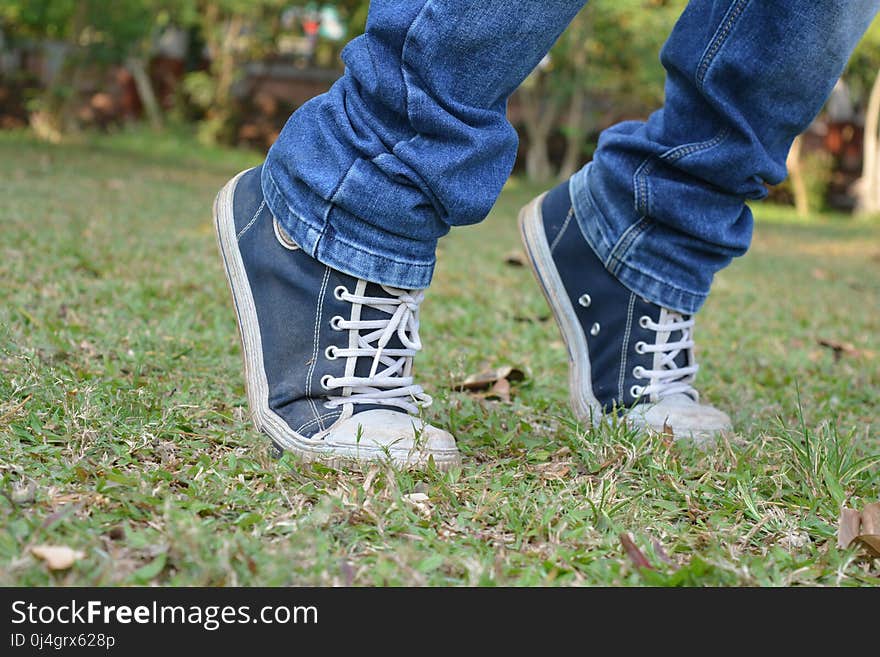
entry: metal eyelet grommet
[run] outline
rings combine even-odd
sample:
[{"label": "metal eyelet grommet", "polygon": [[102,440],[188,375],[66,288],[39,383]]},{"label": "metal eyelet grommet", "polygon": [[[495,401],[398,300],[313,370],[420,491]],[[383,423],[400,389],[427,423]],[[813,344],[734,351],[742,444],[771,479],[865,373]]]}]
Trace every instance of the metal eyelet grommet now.
[{"label": "metal eyelet grommet", "polygon": [[651,321],[650,317],[644,315],[640,317],[639,321],[639,325],[643,328],[647,329],[649,324]]},{"label": "metal eyelet grommet", "polygon": [[339,323],[343,321],[343,317],[337,315],[332,318],[329,322],[331,329],[338,331],[343,330]]},{"label": "metal eyelet grommet", "polygon": [[601,329],[600,325],[598,322],[593,324],[590,330],[590,334],[593,336],[597,336],[599,333]]},{"label": "metal eyelet grommet", "polygon": [[329,381],[332,377],[331,375],[323,375],[320,381],[321,386],[326,390],[330,390]]},{"label": "metal eyelet grommet", "polygon": [[635,346],[635,350],[637,354],[645,354],[647,345],[644,341],[638,341]]},{"label": "metal eyelet grommet", "polygon": [[343,294],[348,294],[348,290],[345,286],[339,285],[334,290],[334,296],[337,300],[344,301]]},{"label": "metal eyelet grommet", "polygon": [[325,353],[325,358],[328,360],[335,360],[338,358],[337,353],[337,348],[332,345],[326,348]]},{"label": "metal eyelet grommet", "polygon": [[590,295],[585,293],[578,298],[578,304],[585,308],[590,306],[592,302]]},{"label": "metal eyelet grommet", "polygon": [[643,379],[644,377],[644,368],[641,366],[637,366],[633,368],[632,373],[635,379]]},{"label": "metal eyelet grommet", "polygon": [[630,395],[634,398],[639,398],[643,394],[643,390],[640,386],[634,385],[630,388]]}]

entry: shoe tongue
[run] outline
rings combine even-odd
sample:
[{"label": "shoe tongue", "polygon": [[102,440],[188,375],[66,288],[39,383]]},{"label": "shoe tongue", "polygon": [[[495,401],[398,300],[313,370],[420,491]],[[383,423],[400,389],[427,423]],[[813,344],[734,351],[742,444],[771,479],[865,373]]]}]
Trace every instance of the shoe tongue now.
[{"label": "shoe tongue", "polygon": [[[367,306],[362,306],[361,311],[361,320],[386,320],[390,318],[389,314],[378,309]],[[373,358],[362,357],[357,359],[355,370],[355,376],[360,377],[368,377],[372,368]],[[364,296],[376,298],[393,298],[380,284],[368,283],[364,292]],[[395,331],[395,332],[383,349],[398,349],[405,348],[403,344]],[[367,334],[374,330],[365,329],[360,332],[361,336]],[[383,369],[383,365],[379,363],[379,370]],[[375,345],[376,341],[371,344]]]}]

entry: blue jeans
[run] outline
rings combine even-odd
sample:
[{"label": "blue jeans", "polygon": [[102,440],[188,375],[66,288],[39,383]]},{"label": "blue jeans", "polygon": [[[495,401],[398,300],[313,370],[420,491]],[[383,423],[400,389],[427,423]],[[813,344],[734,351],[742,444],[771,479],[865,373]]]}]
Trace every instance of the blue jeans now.
[{"label": "blue jeans", "polygon": [[[506,118],[506,100],[540,60],[585,2],[581,0],[372,0],[365,34],[349,43],[342,54],[347,70],[328,92],[304,104],[292,116],[268,155],[261,182],[268,206],[297,243],[318,260],[351,275],[392,286],[411,289],[428,287],[433,273],[437,240],[453,226],[479,223],[488,212],[512,170],[518,136]],[[880,8],[880,0],[691,0],[664,47],[660,58],[667,72],[664,106],[644,122],[625,122],[603,131],[593,161],[572,178],[570,188],[575,214],[585,237],[607,268],[628,288],[655,303],[686,314],[697,311],[708,294],[714,274],[748,249],[754,222],[745,201],[766,196],[766,183],[777,184],[786,176],[785,160],[793,139],[806,128],[819,111],[860,38]]]}]

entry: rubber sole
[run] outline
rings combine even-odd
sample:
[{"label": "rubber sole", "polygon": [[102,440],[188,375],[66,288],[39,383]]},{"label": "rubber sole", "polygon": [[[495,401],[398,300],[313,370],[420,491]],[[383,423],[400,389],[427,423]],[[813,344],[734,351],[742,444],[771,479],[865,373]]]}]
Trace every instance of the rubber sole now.
[{"label": "rubber sole", "polygon": [[[556,268],[544,228],[541,207],[545,193],[524,206],[519,215],[519,229],[531,269],[553,313],[568,351],[570,403],[576,417],[589,426],[603,418],[602,406],[593,394],[588,345],[582,327]],[[710,430],[690,429],[676,433],[676,439],[688,439],[700,446],[711,445],[717,435],[726,429]],[[664,432],[665,422],[658,426],[647,423],[638,406],[622,414],[623,418],[636,427],[655,432]]]},{"label": "rubber sole", "polygon": [[521,209],[518,220],[521,237],[531,269],[554,315],[569,355],[569,389],[571,406],[577,418],[583,422],[591,424],[602,417],[601,405],[593,394],[588,345],[581,326],[555,265],[544,228],[541,207],[546,194],[542,194]]},{"label": "rubber sole", "polygon": [[228,182],[220,191],[215,199],[213,209],[214,227],[223,267],[235,309],[243,362],[245,385],[251,416],[256,428],[268,435],[275,445],[307,462],[316,461],[337,469],[357,469],[364,464],[391,461],[396,467],[425,468],[431,458],[439,470],[447,470],[461,464],[460,453],[450,451],[443,452],[374,447],[363,444],[351,449],[341,449],[329,446],[325,440],[306,437],[293,431],[286,422],[268,406],[269,393],[267,377],[263,365],[263,354],[261,338],[253,296],[239,249],[233,214],[233,201],[236,186],[244,171]]}]

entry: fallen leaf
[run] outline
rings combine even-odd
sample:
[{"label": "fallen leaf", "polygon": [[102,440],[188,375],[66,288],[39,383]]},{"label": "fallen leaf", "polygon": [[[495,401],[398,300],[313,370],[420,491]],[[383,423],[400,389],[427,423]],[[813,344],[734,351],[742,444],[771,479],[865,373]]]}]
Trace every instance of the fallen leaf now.
[{"label": "fallen leaf", "polygon": [[429,496],[423,493],[414,492],[414,493],[406,494],[402,496],[404,500],[413,506],[422,516],[426,518],[430,517],[432,513],[432,509]]},{"label": "fallen leaf", "polygon": [[495,382],[495,383],[486,395],[487,399],[497,398],[504,402],[509,403],[511,399],[511,387],[508,379],[502,378]]},{"label": "fallen leaf", "polygon": [[675,436],[672,426],[668,422],[664,420],[664,422],[662,430],[661,435],[663,439],[670,442],[674,442]]},{"label": "fallen leaf", "polygon": [[79,349],[83,351],[86,357],[90,358],[94,358],[98,356],[98,352],[94,345],[87,340],[82,340],[78,345]]},{"label": "fallen leaf", "polygon": [[630,534],[626,533],[620,533],[619,539],[626,553],[629,558],[637,568],[644,568],[652,570],[654,569],[648,560],[638,547],[635,544]]},{"label": "fallen leaf", "polygon": [[839,361],[844,354],[858,358],[863,354],[850,343],[821,338],[818,339],[819,346],[820,345],[827,348],[832,349],[835,362]]},{"label": "fallen leaf", "polygon": [[66,546],[39,545],[31,548],[32,554],[38,558],[46,562],[47,567],[51,570],[64,570],[69,568],[77,561],[85,557],[85,552],[73,549]]},{"label": "fallen leaf", "polygon": [[551,317],[549,314],[541,314],[536,316],[518,315],[513,315],[513,320],[516,322],[526,322],[531,323],[536,322],[541,323],[549,321]]},{"label": "fallen leaf", "polygon": [[125,538],[125,531],[123,527],[119,526],[115,526],[108,531],[107,536],[112,540],[121,540]]},{"label": "fallen leaf", "polygon": [[861,534],[856,538],[877,556],[880,556],[880,503],[874,503],[865,506],[861,514]]},{"label": "fallen leaf", "polygon": [[570,473],[571,469],[569,464],[564,462],[549,462],[536,467],[536,469],[540,471],[540,477],[545,480],[563,480]]},{"label": "fallen leaf", "polygon": [[504,259],[505,264],[515,267],[522,267],[526,266],[527,262],[526,257],[522,251],[518,250],[513,250],[506,255]]},{"label": "fallen leaf", "polygon": [[875,557],[880,557],[880,503],[873,503],[865,506],[861,512],[853,509],[843,508],[840,512],[838,534],[838,547],[846,549],[859,544]]},{"label": "fallen leaf", "polygon": [[861,514],[856,510],[847,508],[843,508],[839,516],[838,539],[838,547],[845,550],[855,540],[859,533],[861,522]]},{"label": "fallen leaf", "polygon": [[504,366],[493,370],[488,370],[467,376],[463,381],[457,382],[452,385],[454,390],[475,392],[489,390],[499,381],[503,379],[509,382],[519,382],[526,378],[525,372],[521,369],[510,366]]}]

